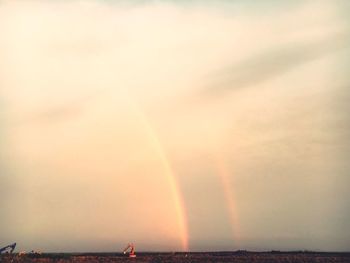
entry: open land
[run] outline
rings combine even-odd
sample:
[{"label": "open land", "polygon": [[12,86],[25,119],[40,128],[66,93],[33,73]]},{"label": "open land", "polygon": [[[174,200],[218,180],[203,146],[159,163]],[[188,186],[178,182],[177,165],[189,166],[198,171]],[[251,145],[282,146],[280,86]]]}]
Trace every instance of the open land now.
[{"label": "open land", "polygon": [[1,255],[0,262],[6,263],[8,262],[49,263],[53,262],[58,263],[79,263],[81,262],[98,263],[102,262],[107,263],[115,262],[136,263],[184,263],[229,262],[246,263],[250,262],[263,263],[298,263],[303,262],[311,263],[315,262],[319,263],[340,262],[350,262],[350,253],[312,252],[280,252],[278,251],[262,252],[234,251],[236,252],[212,252],[170,253],[138,253],[136,258],[127,258],[129,257],[119,253],[52,253],[37,255],[33,255],[29,254],[20,256],[16,254]]}]

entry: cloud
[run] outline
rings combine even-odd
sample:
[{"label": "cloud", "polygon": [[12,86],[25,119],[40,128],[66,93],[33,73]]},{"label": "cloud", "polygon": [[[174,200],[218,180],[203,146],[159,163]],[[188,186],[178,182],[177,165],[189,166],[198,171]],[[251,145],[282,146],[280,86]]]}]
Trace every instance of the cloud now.
[{"label": "cloud", "polygon": [[[296,4],[272,1],[268,4],[242,1],[202,1],[195,4],[155,1],[124,5],[110,1],[8,1],[0,6],[0,56],[1,99],[5,102],[1,116],[1,164],[7,166],[0,171],[11,175],[0,181],[9,187],[6,194],[0,191],[1,205],[19,207],[13,212],[14,218],[6,217],[0,224],[0,231],[6,227],[5,222],[13,222],[6,231],[19,239],[29,249],[37,245],[49,250],[115,249],[115,244],[123,245],[125,239],[132,239],[146,249],[158,250],[160,242],[162,249],[180,249],[176,215],[168,181],[164,174],[164,161],[166,157],[177,175],[187,208],[192,246],[199,249],[232,247],[229,217],[214,157],[217,152],[227,167],[228,186],[237,197],[237,207],[242,223],[240,229],[248,247],[272,233],[275,239],[266,245],[276,244],[277,237],[296,236],[301,238],[310,232],[319,237],[347,232],[337,229],[333,214],[341,215],[343,220],[347,215],[341,212],[348,194],[343,188],[342,197],[330,197],[337,184],[330,175],[334,168],[348,172],[346,153],[337,160],[339,145],[346,145],[346,139],[337,137],[347,115],[339,112],[346,108],[348,90],[344,88],[341,95],[335,83],[339,79],[348,80],[347,70],[338,60],[348,51],[349,36],[333,1],[300,1]],[[202,103],[186,103],[182,98],[191,96],[196,100],[207,99]],[[327,214],[338,203],[339,213]],[[341,107],[336,106],[340,95],[344,98]],[[252,88],[264,83],[264,89]],[[72,242],[70,235],[80,236]],[[345,185],[348,180],[345,176],[341,178]],[[213,100],[214,94],[223,100]],[[160,148],[165,149],[160,157]]]},{"label": "cloud", "polygon": [[209,84],[203,89],[203,94],[209,94],[219,96],[223,96],[228,92],[238,89],[251,87],[276,78],[305,64],[343,50],[350,47],[350,36],[348,32],[329,36],[325,39],[309,41],[300,43],[290,43],[280,46],[275,46],[266,51],[263,51],[247,59],[234,64],[212,75],[213,82],[209,80]]}]

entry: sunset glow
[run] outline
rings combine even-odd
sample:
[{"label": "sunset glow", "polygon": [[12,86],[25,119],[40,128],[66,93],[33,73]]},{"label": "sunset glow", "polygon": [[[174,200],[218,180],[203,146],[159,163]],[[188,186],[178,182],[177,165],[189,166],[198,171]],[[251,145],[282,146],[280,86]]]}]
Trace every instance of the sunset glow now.
[{"label": "sunset glow", "polygon": [[176,251],[289,250],[345,251],[350,249],[349,177],[350,131],[349,105],[350,7],[348,0],[256,1],[245,0],[193,1],[159,0],[155,1],[61,0],[13,0],[0,2],[0,244],[17,242],[23,250],[38,250],[51,252],[120,251],[129,243],[134,243],[138,251]]}]

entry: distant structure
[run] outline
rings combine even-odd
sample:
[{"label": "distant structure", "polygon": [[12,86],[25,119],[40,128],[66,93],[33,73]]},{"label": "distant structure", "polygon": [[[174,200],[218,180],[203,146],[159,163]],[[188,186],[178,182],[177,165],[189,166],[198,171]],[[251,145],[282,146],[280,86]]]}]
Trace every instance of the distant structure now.
[{"label": "distant structure", "polygon": [[0,248],[0,254],[3,254],[8,253],[12,254],[16,246],[16,243],[12,243],[14,244],[11,244],[7,246]]},{"label": "distant structure", "polygon": [[128,243],[127,247],[123,250],[124,255],[125,254],[130,250],[129,255],[130,258],[135,258],[136,256],[135,251],[135,247],[133,243]]}]

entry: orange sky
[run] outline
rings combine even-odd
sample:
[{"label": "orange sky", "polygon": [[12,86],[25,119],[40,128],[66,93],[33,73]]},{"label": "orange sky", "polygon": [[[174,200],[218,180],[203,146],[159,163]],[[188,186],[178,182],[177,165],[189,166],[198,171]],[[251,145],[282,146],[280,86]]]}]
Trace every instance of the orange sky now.
[{"label": "orange sky", "polygon": [[65,251],[119,251],[129,242],[134,242],[140,250],[158,250],[301,249],[348,250],[350,242],[347,183],[349,143],[348,90],[349,80],[347,74],[350,38],[347,1],[267,1],[263,3],[218,1],[207,1],[190,3],[167,1],[112,4],[107,1],[0,1],[0,206],[3,213],[0,223],[0,245],[16,241],[22,250]]}]

